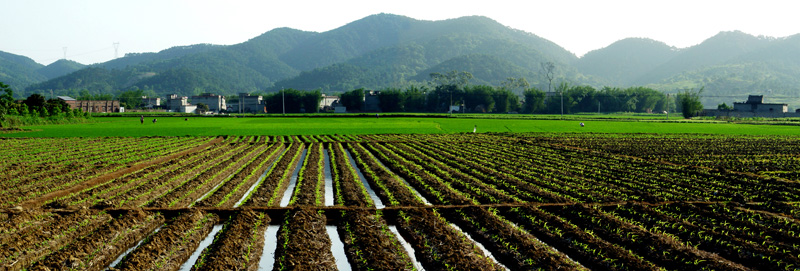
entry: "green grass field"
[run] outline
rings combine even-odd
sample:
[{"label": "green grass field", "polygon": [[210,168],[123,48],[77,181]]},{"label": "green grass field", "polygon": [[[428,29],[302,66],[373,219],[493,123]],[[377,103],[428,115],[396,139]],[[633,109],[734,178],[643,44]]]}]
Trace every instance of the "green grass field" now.
[{"label": "green grass field", "polygon": [[[746,135],[800,135],[800,126],[739,124],[723,122],[664,122],[647,119],[638,120],[578,119],[562,120],[540,119],[506,119],[403,117],[265,117],[226,118],[204,117],[175,117],[159,116],[157,124],[151,123],[153,117],[146,118],[145,124],[140,124],[138,117],[108,117],[96,118],[97,123],[32,126],[22,127],[28,132],[7,133],[0,136],[5,137],[101,137],[124,136],[138,137],[149,136],[208,136],[231,135],[306,135],[329,134],[378,134],[407,133],[427,134],[444,133],[471,133],[476,126],[479,133],[492,132],[534,132],[557,133],[654,133],[659,134],[682,133]],[[584,122],[586,127],[580,127],[579,122]]]}]

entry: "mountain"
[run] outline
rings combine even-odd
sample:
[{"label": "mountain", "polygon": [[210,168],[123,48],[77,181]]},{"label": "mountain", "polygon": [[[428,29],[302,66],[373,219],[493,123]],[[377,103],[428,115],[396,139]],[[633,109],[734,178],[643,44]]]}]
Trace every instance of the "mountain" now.
[{"label": "mountain", "polygon": [[74,72],[81,69],[85,67],[85,65],[71,60],[61,59],[37,70],[38,73],[46,77],[48,80]]},{"label": "mountain", "polygon": [[590,52],[579,58],[556,44],[533,34],[507,27],[487,17],[473,16],[437,21],[428,21],[390,14],[375,14],[323,33],[284,28],[277,28],[239,44],[226,46],[206,44],[178,46],[155,53],[128,54],[121,58],[85,67],[75,63],[60,61],[44,67],[25,57],[4,53],[0,54],[0,80],[18,88],[27,87],[23,92],[75,93],[87,89],[91,94],[110,93],[136,88],[162,96],[173,93],[188,95],[210,92],[227,95],[243,92],[271,92],[286,88],[339,92],[358,88],[377,89],[423,84],[432,72],[467,71],[473,74],[472,84],[500,85],[507,77],[525,77],[532,86],[547,90],[547,81],[541,71],[541,62],[552,62],[556,65],[555,83],[566,82],[572,85],[588,85],[596,88],[644,86],[670,93],[688,89],[704,89],[703,100],[707,107],[744,100],[750,94],[763,94],[768,102],[781,102],[800,107],[800,76],[800,35],[781,38],[757,37],[738,31],[721,32],[697,45],[679,49],[658,41],[642,38],[627,38]]},{"label": "mountain", "polygon": [[27,57],[4,52],[0,51],[0,81],[10,86],[15,92],[15,97],[17,93],[15,90],[22,89],[26,86],[46,79],[46,77],[36,72],[36,71],[44,66]]},{"label": "mountain", "polygon": [[660,81],[680,73],[687,70],[691,70],[725,63],[749,52],[761,49],[770,44],[770,40],[766,38],[760,38],[738,31],[733,31],[729,32],[722,32],[702,42],[701,44],[687,48],[665,63],[655,68],[635,81],[636,83],[643,84]]},{"label": "mountain", "polygon": [[607,47],[589,52],[582,57],[576,63],[576,67],[585,74],[599,77],[605,79],[609,85],[615,85],[624,86],[633,84],[635,80],[670,60],[676,56],[679,52],[677,48],[669,46],[664,43],[650,39],[640,38],[628,38],[615,42]]},{"label": "mountain", "polygon": [[[323,33],[309,32],[285,28],[275,29],[243,43],[229,46],[199,45],[175,47],[158,53],[132,54],[96,66],[115,74],[112,82],[93,80],[76,73],[29,86],[28,91],[93,88],[124,89],[133,87],[155,90],[157,94],[178,93],[187,95],[205,92],[232,94],[239,92],[276,91],[281,88],[318,89],[325,91],[344,91],[357,87],[380,88],[412,80],[425,80],[427,75],[420,77],[418,73],[447,61],[469,55],[486,55],[516,65],[518,69],[538,70],[539,62],[555,61],[567,71],[577,72],[568,64],[577,60],[575,56],[554,43],[529,33],[509,28],[485,17],[473,16],[441,21],[423,21],[391,14],[376,14]],[[493,82],[505,79],[510,75],[490,74],[491,78],[475,78],[482,82]],[[174,82],[187,82],[191,78],[192,83],[181,85]],[[526,72],[532,77],[537,73]],[[75,76],[82,80],[68,79]]]}]

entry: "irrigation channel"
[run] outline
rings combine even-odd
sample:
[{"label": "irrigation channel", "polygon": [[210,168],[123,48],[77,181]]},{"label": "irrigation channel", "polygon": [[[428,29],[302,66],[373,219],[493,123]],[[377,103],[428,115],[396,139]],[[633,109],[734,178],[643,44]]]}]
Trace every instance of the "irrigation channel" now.
[{"label": "irrigation channel", "polygon": [[[604,137],[490,134],[464,134],[456,135],[413,135],[114,138],[94,139],[0,139],[0,193],[0,270],[441,270],[453,267],[472,270],[587,269],[614,270],[704,269],[727,270],[790,270],[800,265],[800,206],[800,149],[792,138],[772,137],[723,138],[708,136],[658,138],[653,136]],[[752,148],[759,148],[758,160],[752,158]]]}]

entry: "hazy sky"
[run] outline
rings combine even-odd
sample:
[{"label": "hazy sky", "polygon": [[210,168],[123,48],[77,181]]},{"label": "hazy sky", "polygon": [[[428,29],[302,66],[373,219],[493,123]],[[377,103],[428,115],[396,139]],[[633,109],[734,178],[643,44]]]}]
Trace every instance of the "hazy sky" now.
[{"label": "hazy sky", "polygon": [[488,1],[439,1],[435,0],[375,1],[311,1],[307,0],[275,1],[138,0],[134,1],[99,0],[2,0],[0,20],[0,51],[27,56],[42,64],[49,64],[63,57],[65,46],[67,58],[85,64],[104,62],[114,58],[115,52],[113,44],[118,41],[118,56],[133,52],[155,52],[175,46],[203,43],[227,45],[240,43],[275,28],[286,27],[309,31],[322,32],[340,27],[352,21],[377,13],[392,13],[422,20],[439,20],[471,15],[487,16],[509,27],[526,31],[552,41],[579,56],[627,37],[643,37],[655,39],[679,48],[695,45],[721,31],[740,30],[748,34],[782,37],[800,33],[800,19],[797,15],[799,3],[792,1],[762,0],[758,1],[650,0],[625,1],[621,0],[579,0],[519,1],[494,0]]}]

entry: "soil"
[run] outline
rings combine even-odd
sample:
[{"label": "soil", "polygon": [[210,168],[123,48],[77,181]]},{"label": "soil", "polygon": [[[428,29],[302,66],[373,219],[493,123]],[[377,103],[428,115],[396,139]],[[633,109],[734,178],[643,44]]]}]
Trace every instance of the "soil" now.
[{"label": "soil", "polygon": [[60,198],[70,194],[78,192],[108,181],[142,169],[152,165],[160,163],[180,157],[188,153],[197,152],[204,149],[209,145],[221,142],[222,138],[218,138],[202,145],[180,152],[171,155],[142,162],[121,170],[112,172],[98,177],[93,178],[71,187],[61,190],[45,194],[34,199],[23,202],[20,205],[28,208],[40,206],[44,203],[56,198]]},{"label": "soil", "polygon": [[[261,184],[253,192],[251,197],[242,205],[249,207],[265,206],[269,205],[270,200],[273,200],[272,206],[278,206],[280,203],[280,199],[276,200],[272,198],[277,195],[282,196],[289,184],[289,176],[302,161],[297,161],[292,162],[292,160],[295,155],[303,150],[304,146],[303,144],[293,143],[289,148],[289,150],[284,153],[282,158],[275,164],[273,170],[263,179]],[[299,160],[300,155],[297,155],[298,159]]]},{"label": "soil", "polygon": [[[168,207],[174,202],[174,206],[187,206],[192,202],[210,190],[231,174],[233,169],[237,167],[235,163],[243,163],[242,159],[236,160],[242,153],[246,153],[251,150],[250,145],[240,145],[233,150],[233,153],[229,153],[233,157],[226,157],[222,158],[222,162],[210,167],[202,167],[197,170],[201,172],[195,177],[190,177],[186,182],[182,183],[175,182],[175,185],[165,194],[155,199],[147,205],[150,207]],[[190,176],[195,176],[195,173],[191,173]]]},{"label": "soil", "polygon": [[503,270],[503,268],[492,262],[474,243],[463,237],[461,233],[456,230],[440,217],[435,215],[432,210],[424,209],[409,209],[406,213],[408,220],[398,217],[396,222],[399,232],[403,235],[404,239],[412,245],[415,251],[416,257],[423,265],[426,270],[444,270],[450,267],[457,267],[463,270]]},{"label": "soil", "polygon": [[219,219],[217,216],[212,214],[208,215],[198,211],[190,211],[173,219],[164,227],[160,231],[144,242],[136,249],[129,254],[118,264],[116,269],[121,270],[177,270],[191,255],[195,251],[199,244],[210,232]]},{"label": "soil", "polygon": [[[200,156],[194,157],[187,161],[182,161],[179,167],[169,171],[159,176],[153,176],[137,184],[133,187],[126,188],[125,191],[119,191],[114,197],[109,197],[107,205],[114,206],[119,206],[136,207],[141,206],[154,199],[162,195],[186,179],[197,175],[203,167],[199,165],[208,163],[212,163],[218,159],[222,159],[221,155],[225,153],[231,146],[227,144],[217,144],[212,147],[207,152]],[[199,166],[199,170],[189,170]],[[170,179],[173,182],[167,183]],[[180,177],[174,180],[172,179],[176,177]]]},{"label": "soil", "polygon": [[278,244],[275,254],[276,259],[275,264],[283,270],[337,270],[335,260],[331,251],[331,242],[325,227],[327,218],[312,209],[298,208],[293,208],[287,215],[285,223],[281,227],[279,231],[277,240]]},{"label": "soil", "polygon": [[78,237],[88,234],[111,219],[111,217],[107,214],[85,209],[70,212],[64,215],[58,214],[54,214],[53,218],[44,223],[30,226],[26,230],[18,232],[9,238],[5,239],[3,244],[0,244],[0,266],[8,270],[19,270],[28,268],[34,262],[54,251],[68,244]]},{"label": "soil", "polygon": [[507,267],[513,270],[532,270],[536,269],[553,270],[575,270],[582,269],[562,254],[557,253],[542,243],[534,241],[535,237],[503,221],[485,209],[476,206],[459,209],[451,209],[443,214],[465,231],[469,233],[472,238],[484,245],[485,248],[491,252],[495,258]]},{"label": "soil", "polygon": [[[511,220],[533,234],[542,241],[571,256],[574,260],[591,269],[598,270],[659,270],[660,268],[652,263],[634,255],[627,250],[599,238],[551,214],[542,211],[534,207],[524,207],[517,210],[508,210],[503,214]],[[586,244],[588,248],[582,247],[578,244]],[[524,216],[532,216],[535,221]],[[591,253],[592,249],[601,253]]]},{"label": "soil", "polygon": [[231,220],[227,223],[222,231],[218,233],[219,237],[215,237],[215,242],[204,250],[205,258],[205,263],[201,266],[192,270],[258,270],[258,264],[262,253],[264,242],[264,232],[269,224],[270,218],[262,213],[258,213],[245,209],[240,212]]},{"label": "soil", "polygon": [[305,168],[303,168],[299,174],[296,189],[292,196],[293,204],[297,206],[321,205],[324,204],[324,195],[321,196],[320,189],[324,188],[324,186],[317,185],[321,182],[325,182],[322,173],[323,168],[321,166],[323,162],[322,153],[320,149],[320,144],[311,144],[308,148],[308,155],[307,153]]},{"label": "soil", "polygon": [[388,226],[384,220],[371,211],[361,210],[356,210],[352,211],[344,211],[337,228],[345,246],[351,266],[355,270],[413,270],[413,263],[405,250],[400,244],[396,236],[389,234]]},{"label": "soil", "polygon": [[340,195],[343,200],[343,205],[348,206],[356,206],[363,207],[372,205],[365,199],[367,199],[361,191],[363,186],[358,178],[358,176],[353,174],[354,170],[340,144],[332,144],[332,158],[331,162],[332,166],[336,171],[338,175],[339,186],[334,186],[334,195]]},{"label": "soil", "polygon": [[[207,198],[196,203],[194,206],[199,207],[208,207],[220,205],[225,198],[229,194],[238,187],[238,190],[227,199],[220,207],[226,207],[231,208],[239,199],[243,197],[249,187],[255,183],[261,175],[272,163],[283,149],[283,144],[274,144],[265,151],[260,154],[258,158],[234,175],[231,179],[221,186],[211,195]],[[263,168],[259,168],[258,165],[263,165]],[[277,152],[272,152],[278,148]],[[263,146],[267,146],[265,143]]]},{"label": "soil", "polygon": [[[377,163],[365,148],[358,144],[354,143],[348,145],[351,155],[361,157],[361,162],[354,156],[354,159],[362,171],[371,171],[374,175],[364,172],[364,176],[385,205],[390,206],[396,204],[406,206],[421,206],[425,204],[400,180],[395,177],[381,165]],[[386,186],[386,190],[380,188]],[[393,204],[393,200],[397,202]]]},{"label": "soil", "polygon": [[29,270],[64,270],[69,268],[88,270],[101,270],[106,267],[121,254],[151,232],[163,222],[163,217],[158,214],[149,215],[142,211],[131,211],[118,218],[104,224],[87,236],[80,239],[63,249],[59,250],[33,265]]}]

